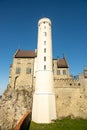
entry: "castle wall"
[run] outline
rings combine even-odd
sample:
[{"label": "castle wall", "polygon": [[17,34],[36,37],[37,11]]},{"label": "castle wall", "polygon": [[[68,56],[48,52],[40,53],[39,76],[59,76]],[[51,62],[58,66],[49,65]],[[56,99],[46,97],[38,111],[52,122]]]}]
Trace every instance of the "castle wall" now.
[{"label": "castle wall", "polygon": [[[8,128],[10,129],[15,127],[15,126],[20,119],[26,112],[31,110],[32,108],[32,95],[35,90],[36,75],[34,75],[34,58],[14,58],[13,61],[13,63],[10,68],[9,83],[9,85],[0,100],[0,113],[2,113],[0,116],[0,126],[2,130],[4,130]],[[81,78],[79,80],[75,80],[73,79],[68,75],[62,75],[62,78],[61,75],[57,75],[56,72],[57,71],[56,62],[53,68],[54,70],[55,68],[54,79],[54,89],[55,93],[56,105],[57,118],[59,119],[67,117],[76,118],[80,118],[87,119],[87,79]],[[31,73],[27,74],[26,73],[26,67],[31,68]],[[19,74],[16,74],[16,69],[17,67],[21,68],[21,70]],[[69,71],[68,69],[67,67],[67,71]]]},{"label": "castle wall", "polygon": [[86,87],[87,87],[87,81],[84,85],[84,83],[80,83],[79,81],[75,80],[55,80],[54,84],[55,84],[56,101],[57,116],[59,118],[57,119],[66,117],[70,116],[72,118],[85,118],[83,119],[87,118],[87,91],[83,88]]},{"label": "castle wall", "polygon": [[[67,68],[61,68],[61,72],[64,69],[66,69],[67,75],[57,75],[57,69],[58,71],[57,65],[57,61],[55,60],[53,60],[54,80],[54,88],[56,96],[55,95],[56,101],[56,105],[57,117],[60,118],[70,116],[74,118],[77,117],[83,118],[87,118],[87,79],[75,80],[72,79],[69,74],[69,69]],[[22,88],[27,89],[27,86],[30,87],[28,86],[32,87],[33,93],[35,90],[35,85],[36,79],[34,73],[34,58],[14,58],[13,63],[10,69],[10,76],[9,83],[12,88],[14,88],[15,85],[15,89],[20,89]],[[16,69],[17,67],[21,68],[21,70],[20,74],[16,74]],[[31,68],[31,73],[27,74],[26,73],[26,68]],[[17,76],[17,80],[16,78]]]},{"label": "castle wall", "polygon": [[[9,83],[12,88],[17,88],[19,86],[25,86],[29,85],[31,88],[33,84],[33,80],[34,68],[33,70],[34,66],[34,59],[32,58],[14,58],[13,63],[10,69],[10,74]],[[17,70],[18,69],[20,70]]]}]

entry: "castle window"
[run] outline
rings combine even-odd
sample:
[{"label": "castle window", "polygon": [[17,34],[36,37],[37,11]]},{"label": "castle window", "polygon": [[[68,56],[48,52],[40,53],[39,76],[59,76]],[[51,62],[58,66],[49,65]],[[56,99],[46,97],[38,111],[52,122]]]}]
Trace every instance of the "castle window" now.
[{"label": "castle window", "polygon": [[44,53],[46,53],[46,48],[44,48]]},{"label": "castle window", "polygon": [[44,35],[47,36],[47,32],[44,32]]},{"label": "castle window", "polygon": [[57,75],[60,75],[60,70],[57,70]]},{"label": "castle window", "polygon": [[21,70],[21,68],[17,67],[16,70],[16,74],[20,74]]},{"label": "castle window", "polygon": [[44,45],[46,45],[46,41],[44,41]]},{"label": "castle window", "polygon": [[44,58],[44,61],[46,61],[46,55]]},{"label": "castle window", "polygon": [[78,83],[78,86],[80,86],[80,83]]},{"label": "castle window", "polygon": [[66,70],[63,70],[63,75],[66,75]]},{"label": "castle window", "polygon": [[44,70],[46,70],[46,65],[44,65]]},{"label": "castle window", "polygon": [[26,68],[26,74],[31,74],[31,68]]}]

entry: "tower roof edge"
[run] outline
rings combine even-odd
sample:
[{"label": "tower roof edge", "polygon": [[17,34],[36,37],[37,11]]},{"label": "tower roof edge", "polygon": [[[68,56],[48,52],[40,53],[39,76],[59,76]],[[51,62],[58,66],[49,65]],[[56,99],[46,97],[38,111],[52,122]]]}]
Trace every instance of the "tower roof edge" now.
[{"label": "tower roof edge", "polygon": [[39,18],[38,24],[39,26],[39,24],[47,22],[47,23],[51,24],[51,20],[49,18],[45,17],[40,19]]}]

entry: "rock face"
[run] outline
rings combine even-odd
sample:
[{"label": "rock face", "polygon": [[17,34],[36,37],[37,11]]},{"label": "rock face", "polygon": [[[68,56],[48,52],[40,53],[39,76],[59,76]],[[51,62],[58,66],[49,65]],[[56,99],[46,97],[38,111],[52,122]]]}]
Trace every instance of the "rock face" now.
[{"label": "rock face", "polygon": [[22,117],[25,113],[30,111],[32,107],[32,88],[28,87],[30,86],[24,86],[26,87],[21,86],[17,87],[20,89],[14,89],[9,86],[8,86],[6,91],[4,93],[1,99],[0,100],[0,130],[10,130],[14,128],[18,122]]}]

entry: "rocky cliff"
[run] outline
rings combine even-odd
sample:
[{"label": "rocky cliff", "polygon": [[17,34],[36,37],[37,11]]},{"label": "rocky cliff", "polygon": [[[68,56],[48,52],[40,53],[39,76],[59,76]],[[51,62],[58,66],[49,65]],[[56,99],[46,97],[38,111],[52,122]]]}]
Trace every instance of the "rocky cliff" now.
[{"label": "rocky cliff", "polygon": [[31,110],[32,106],[32,88],[29,87],[31,86],[17,86],[19,87],[16,87],[20,89],[16,89],[10,88],[12,87],[8,85],[7,89],[6,90],[0,100],[0,130],[10,130],[14,128],[23,115],[27,112]]}]

